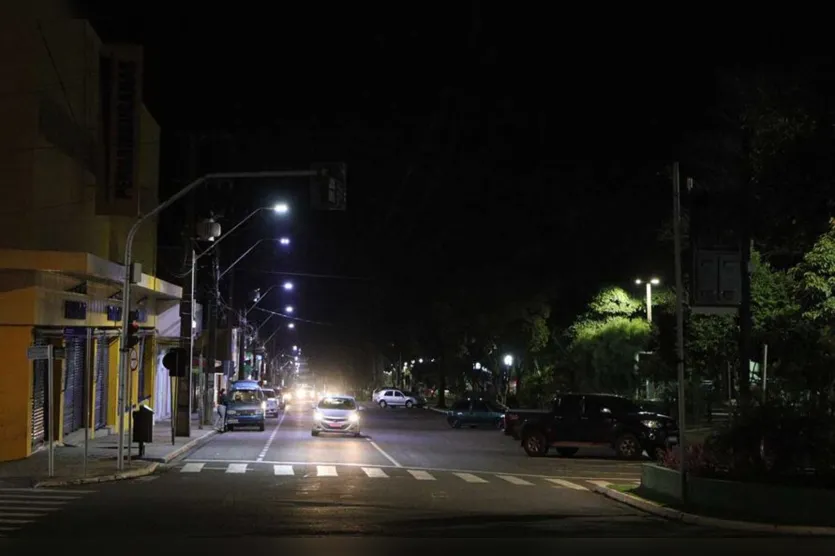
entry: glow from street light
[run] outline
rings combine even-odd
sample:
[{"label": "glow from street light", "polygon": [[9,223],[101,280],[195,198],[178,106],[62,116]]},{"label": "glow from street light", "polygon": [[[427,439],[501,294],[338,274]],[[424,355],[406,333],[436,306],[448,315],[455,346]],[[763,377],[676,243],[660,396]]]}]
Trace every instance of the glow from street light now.
[{"label": "glow from street light", "polygon": [[285,203],[279,203],[275,205],[274,205],[273,209],[276,213],[281,214],[285,214],[289,212],[289,206]]},{"label": "glow from street light", "polygon": [[654,285],[658,285],[660,284],[660,280],[657,278],[652,278],[650,281],[651,284]]},{"label": "glow from street light", "polygon": [[294,307],[292,306],[288,306],[285,308],[285,312],[292,314],[294,311]]},{"label": "glow from street light", "polygon": [[509,367],[513,365],[513,356],[509,354],[508,354],[504,356],[503,361],[505,365]]},{"label": "glow from street light", "polygon": [[280,240],[279,239],[281,245],[285,245],[285,246],[290,244],[290,239],[286,237],[281,237]]},{"label": "glow from street light", "polygon": [[298,350],[298,346],[294,345],[293,344],[292,349],[293,351],[297,351]]},{"label": "glow from street light", "polygon": [[289,323],[288,326],[289,329],[293,329],[295,328],[295,324],[293,323]]},{"label": "glow from street light", "polygon": [[285,282],[283,285],[284,290],[289,291],[293,290],[293,286],[292,282]]}]

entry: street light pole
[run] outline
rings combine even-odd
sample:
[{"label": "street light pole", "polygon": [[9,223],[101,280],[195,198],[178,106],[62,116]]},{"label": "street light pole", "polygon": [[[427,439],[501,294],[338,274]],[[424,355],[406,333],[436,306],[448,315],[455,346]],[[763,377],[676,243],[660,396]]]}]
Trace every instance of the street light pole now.
[{"label": "street light pole", "polygon": [[681,204],[679,162],[674,162],[672,176],[673,186],[674,240],[676,295],[676,321],[677,325],[676,336],[677,371],[678,389],[678,417],[680,461],[680,483],[682,502],[686,502],[687,497],[685,427],[685,397],[684,354],[683,279],[682,271]]},{"label": "street light pole", "polygon": [[121,472],[124,468],[125,405],[127,401],[127,387],[129,351],[126,347],[128,334],[129,316],[131,301],[132,263],[132,246],[136,235],[142,225],[207,181],[218,179],[269,178],[308,177],[322,175],[320,170],[307,170],[305,171],[276,171],[208,174],[193,181],[180,190],[146,214],[139,217],[130,228],[125,241],[124,264],[124,271],[122,289],[123,304],[122,317],[122,329],[120,335],[119,396],[117,407],[119,432],[118,445],[117,470]]}]

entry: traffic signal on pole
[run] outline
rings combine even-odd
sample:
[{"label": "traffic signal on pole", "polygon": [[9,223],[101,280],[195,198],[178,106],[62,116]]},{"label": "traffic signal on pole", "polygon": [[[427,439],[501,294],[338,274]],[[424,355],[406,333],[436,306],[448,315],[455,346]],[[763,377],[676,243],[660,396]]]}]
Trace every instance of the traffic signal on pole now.
[{"label": "traffic signal on pole", "polygon": [[[139,335],[140,327],[138,323],[132,317],[128,325],[127,336],[126,349],[131,349],[139,343]],[[133,314],[130,315],[133,317]]]},{"label": "traffic signal on pole", "polygon": [[187,376],[188,362],[188,350],[181,348],[174,348],[167,353],[163,358],[163,366],[168,370],[171,377],[183,378]]}]

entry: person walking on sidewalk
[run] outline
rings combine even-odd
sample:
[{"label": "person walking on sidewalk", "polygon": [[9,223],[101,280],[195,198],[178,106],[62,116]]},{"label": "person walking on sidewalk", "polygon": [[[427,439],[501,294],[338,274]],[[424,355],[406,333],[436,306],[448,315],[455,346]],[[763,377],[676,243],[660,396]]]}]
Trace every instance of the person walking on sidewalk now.
[{"label": "person walking on sidewalk", "polygon": [[226,414],[227,398],[225,389],[221,388],[218,394],[217,405],[217,411],[218,415],[215,422],[215,428],[221,432],[225,432],[226,428]]}]

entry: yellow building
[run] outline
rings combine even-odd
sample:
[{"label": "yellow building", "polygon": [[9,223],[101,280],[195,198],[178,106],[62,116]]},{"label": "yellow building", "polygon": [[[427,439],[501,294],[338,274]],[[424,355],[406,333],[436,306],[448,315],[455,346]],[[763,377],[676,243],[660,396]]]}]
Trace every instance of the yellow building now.
[{"label": "yellow building", "polygon": [[[48,19],[40,21],[0,21],[0,286],[0,351],[4,359],[0,392],[0,461],[24,458],[42,446],[49,433],[57,440],[70,440],[86,426],[107,432],[117,421],[119,333],[121,322],[121,279],[125,237],[135,218],[157,204],[160,129],[142,102],[142,49],[131,45],[104,45],[86,20]],[[132,401],[154,400],[156,369],[156,316],[179,302],[181,288],[156,279],[156,222],[147,222],[134,241],[134,261],[142,264],[143,280],[132,288],[131,308],[138,308],[145,337],[136,350],[137,368],[132,374]],[[53,396],[46,396],[46,361],[28,361],[27,346],[49,343],[66,348],[66,358],[55,365]]]}]

